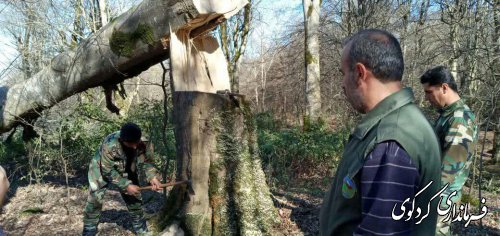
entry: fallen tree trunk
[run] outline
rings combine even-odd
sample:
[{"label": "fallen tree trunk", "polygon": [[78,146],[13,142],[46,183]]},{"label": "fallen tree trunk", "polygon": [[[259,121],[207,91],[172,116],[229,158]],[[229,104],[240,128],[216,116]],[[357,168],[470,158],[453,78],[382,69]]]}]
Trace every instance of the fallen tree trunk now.
[{"label": "fallen tree trunk", "polygon": [[228,0],[144,0],[141,4],[131,9],[99,30],[96,34],[83,41],[75,50],[64,52],[54,58],[50,64],[28,80],[12,85],[0,85],[0,133],[8,131],[24,120],[30,120],[38,117],[39,112],[50,107],[72,95],[94,87],[117,83],[134,76],[169,57],[168,42],[170,35],[170,30],[189,29],[191,37],[196,37],[212,29],[226,18],[234,14],[247,3],[243,0],[234,1]]}]

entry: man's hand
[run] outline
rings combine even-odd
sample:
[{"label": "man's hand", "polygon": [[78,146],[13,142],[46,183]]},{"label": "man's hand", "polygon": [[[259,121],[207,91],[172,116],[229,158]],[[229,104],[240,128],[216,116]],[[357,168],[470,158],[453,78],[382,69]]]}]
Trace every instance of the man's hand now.
[{"label": "man's hand", "polygon": [[161,186],[160,188],[161,182],[155,177],[150,181],[151,187],[152,185],[152,190],[155,191],[161,190]]},{"label": "man's hand", "polygon": [[139,186],[131,184],[129,184],[126,189],[127,193],[127,194],[136,196],[137,195],[140,193]]}]

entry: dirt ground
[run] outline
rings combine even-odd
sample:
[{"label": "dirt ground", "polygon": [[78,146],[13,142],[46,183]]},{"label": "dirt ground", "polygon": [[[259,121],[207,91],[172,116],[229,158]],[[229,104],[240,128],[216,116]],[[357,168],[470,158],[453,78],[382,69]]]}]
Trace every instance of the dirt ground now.
[{"label": "dirt ground", "polygon": [[[43,184],[34,184],[11,188],[8,201],[0,214],[0,226],[6,235],[81,235],[83,210],[87,196],[86,184],[86,176],[82,176],[72,179],[67,187],[62,180],[52,181],[47,181]],[[302,187],[273,188],[272,193],[273,200],[281,219],[281,224],[275,228],[279,235],[319,235],[319,223],[318,218],[324,193],[328,188],[330,182],[318,176],[318,179],[309,179],[304,183],[297,185]],[[105,196],[105,202],[99,228],[99,235],[133,235],[130,223],[131,219],[127,212],[125,204],[117,191],[109,190]],[[464,222],[453,222],[453,229],[454,235],[500,235],[500,196],[496,193],[483,191],[482,195],[486,200],[488,211],[487,215],[482,219],[482,228],[479,222],[472,222],[467,228]],[[161,209],[164,202],[163,194],[150,191],[145,191],[143,196],[146,218],[150,218]],[[491,139],[487,134],[484,159],[487,164],[492,158],[488,153],[492,146]],[[477,190],[473,190],[470,195],[477,199]],[[475,216],[479,211],[476,207],[471,210]],[[492,172],[495,181],[498,181],[496,173]],[[468,193],[469,189],[464,187],[463,193]],[[311,188],[311,184],[307,183],[314,183],[315,188]]]},{"label": "dirt ground", "polygon": [[[33,184],[15,189],[15,194],[11,197],[0,215],[0,224],[6,235],[81,235],[83,209],[87,196],[87,191],[80,186],[68,187],[49,183],[47,184]],[[276,227],[276,231],[281,235],[317,235],[319,231],[318,217],[322,201],[322,192],[308,192],[301,188],[284,190],[276,190],[272,192],[275,205],[281,218],[281,224]],[[99,235],[133,235],[129,223],[131,219],[128,214],[125,204],[117,191],[110,190],[106,193],[101,222],[99,226]],[[473,222],[465,229],[464,223],[458,222],[454,224],[454,234],[459,235],[500,235],[500,197],[496,194],[483,192],[483,196],[487,199],[488,214],[483,218],[483,228],[479,227],[479,222]],[[146,218],[149,218],[161,209],[164,199],[163,194],[147,191],[143,195]],[[474,191],[472,195],[478,195]],[[464,189],[465,193],[469,189]],[[476,208],[473,212],[478,212]]]},{"label": "dirt ground", "polygon": [[[6,235],[81,235],[82,228],[83,210],[87,197],[87,191],[82,188],[73,187],[59,186],[52,184],[34,184],[24,187],[20,187],[15,190],[15,195],[11,197],[0,215],[0,225]],[[120,195],[117,191],[110,190],[106,192],[101,219],[99,226],[99,235],[133,235],[130,223],[131,219],[127,211],[126,206]],[[143,196],[145,213],[147,218],[160,210],[163,203],[163,195],[152,191],[144,191]]]}]

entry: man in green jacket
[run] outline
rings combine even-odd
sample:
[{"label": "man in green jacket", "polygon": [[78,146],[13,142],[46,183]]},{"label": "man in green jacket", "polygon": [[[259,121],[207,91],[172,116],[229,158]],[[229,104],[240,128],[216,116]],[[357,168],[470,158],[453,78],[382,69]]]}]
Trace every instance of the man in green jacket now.
[{"label": "man in green jacket", "polygon": [[[429,70],[422,75],[420,79],[425,91],[426,98],[433,106],[437,108],[440,115],[435,124],[434,128],[438,138],[442,152],[441,183],[442,186],[449,185],[442,194],[443,200],[441,203],[443,210],[451,207],[446,204],[446,200],[453,192],[457,192],[450,200],[458,206],[460,205],[461,193],[462,188],[468,178],[470,167],[472,163],[474,149],[477,141],[477,127],[475,123],[475,117],[472,111],[459,96],[456,83],[452,75],[448,69],[442,66],[438,66]],[[446,217],[439,217],[436,234],[439,235],[451,235],[450,221],[442,222]]]},{"label": "man in green jacket", "polygon": [[343,75],[343,86],[347,100],[355,110],[364,115],[352,134],[345,148],[330,190],[324,199],[320,215],[320,235],[434,235],[436,226],[438,199],[433,199],[440,186],[440,151],[437,139],[431,126],[420,110],[414,103],[414,98],[411,89],[402,87],[401,83],[404,67],[403,57],[399,43],[392,34],[382,30],[370,29],[358,32],[346,41],[343,48],[340,71]]},{"label": "man in green jacket", "polygon": [[89,166],[88,178],[90,186],[89,191],[89,195],[84,212],[84,222],[83,235],[96,235],[102,207],[104,195],[110,184],[114,185],[121,191],[121,195],[133,219],[132,224],[134,231],[138,234],[142,234],[147,232],[146,220],[143,218],[142,203],[139,187],[138,172],[139,168],[143,168],[148,182],[152,185],[155,191],[160,189],[160,182],[158,179],[156,170],[152,164],[153,158],[153,154],[152,145],[148,145],[145,141],[141,140],[141,130],[135,123],[127,123],[122,126],[120,130],[109,135],[105,139],[98,149]]}]

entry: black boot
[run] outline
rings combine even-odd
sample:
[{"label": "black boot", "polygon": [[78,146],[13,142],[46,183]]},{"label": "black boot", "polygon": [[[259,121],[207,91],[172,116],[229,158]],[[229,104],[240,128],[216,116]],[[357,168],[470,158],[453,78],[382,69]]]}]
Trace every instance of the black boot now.
[{"label": "black boot", "polygon": [[90,229],[84,227],[82,232],[82,236],[95,236],[97,234],[97,230],[96,228]]},{"label": "black boot", "polygon": [[137,236],[138,235],[146,235],[148,234],[148,230],[146,222],[143,218],[142,220],[133,223],[133,228]]}]

